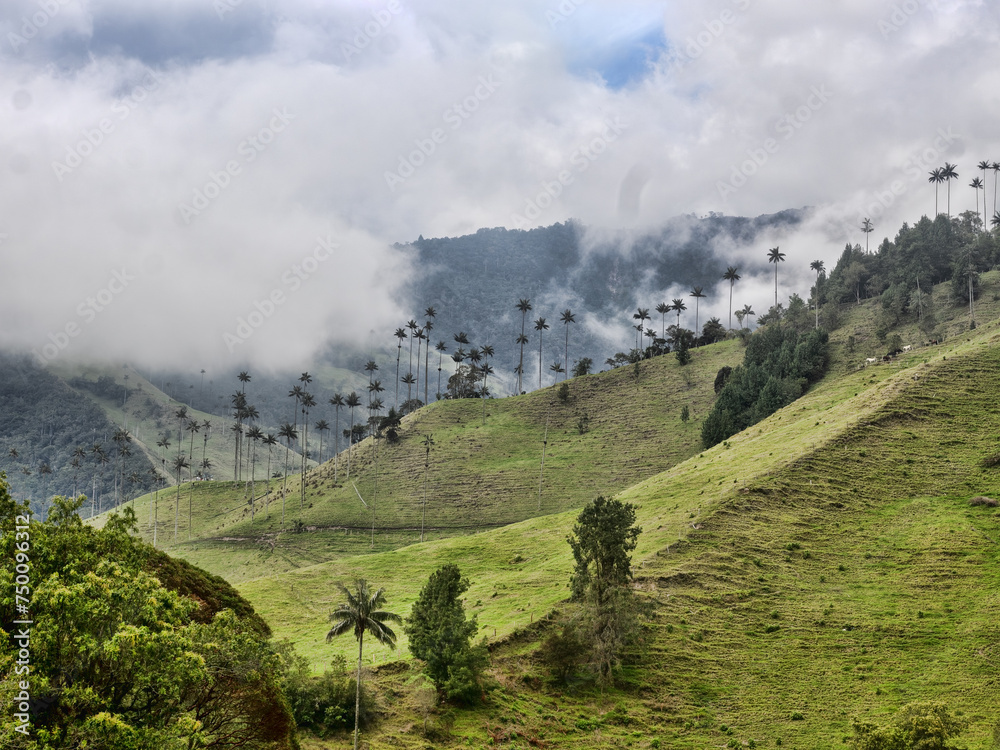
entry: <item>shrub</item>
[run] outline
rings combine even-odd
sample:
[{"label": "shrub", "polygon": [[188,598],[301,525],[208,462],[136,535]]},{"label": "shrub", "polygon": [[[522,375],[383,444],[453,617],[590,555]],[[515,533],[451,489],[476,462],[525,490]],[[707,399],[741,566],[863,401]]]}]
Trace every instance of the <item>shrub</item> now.
[{"label": "shrub", "polygon": [[557,392],[557,395],[561,403],[566,404],[569,399],[569,388],[568,383],[564,381],[559,388]]},{"label": "shrub", "polygon": [[973,498],[969,501],[970,506],[976,506],[997,507],[1000,503],[997,499],[983,496],[978,496]]}]

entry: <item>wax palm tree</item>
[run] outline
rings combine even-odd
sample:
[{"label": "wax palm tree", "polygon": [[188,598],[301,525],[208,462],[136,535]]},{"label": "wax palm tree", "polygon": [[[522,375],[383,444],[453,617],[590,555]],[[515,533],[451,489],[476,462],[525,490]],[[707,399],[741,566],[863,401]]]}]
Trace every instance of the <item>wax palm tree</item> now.
[{"label": "wax palm tree", "polygon": [[817,276],[815,298],[815,316],[816,314],[815,328],[818,329],[819,290],[820,278],[825,269],[824,262],[821,260],[816,260],[810,263],[810,268],[816,272]]},{"label": "wax palm tree", "polygon": [[424,538],[426,508],[427,490],[427,483],[429,467],[429,458],[430,448],[435,444],[431,434],[425,434],[423,444],[425,447],[425,476],[423,497],[420,541],[423,542]]},{"label": "wax palm tree", "polygon": [[564,323],[565,331],[565,347],[564,354],[567,365],[566,369],[568,372],[568,345],[569,323],[575,323],[575,316],[568,308],[561,313],[560,321]]},{"label": "wax palm tree", "polygon": [[732,302],[734,283],[742,278],[741,277],[736,266],[728,266],[721,278],[730,282],[729,318],[729,329],[732,329],[731,323],[732,317]]},{"label": "wax palm tree", "polygon": [[354,409],[363,403],[356,392],[353,391],[346,397],[345,404],[351,411],[351,424],[349,436],[348,459],[347,478],[350,478],[351,463],[352,449],[354,441],[354,433],[353,431],[355,415]]},{"label": "wax palm tree", "polygon": [[181,452],[173,459],[173,467],[177,475],[177,492],[175,498],[175,516],[174,541],[176,542],[178,530],[179,516],[179,508],[180,492],[182,480],[182,470],[188,468],[189,464],[186,457]]},{"label": "wax palm tree", "polygon": [[525,334],[526,313],[532,310],[532,306],[529,299],[523,298],[518,301],[516,306],[518,310],[522,312],[522,324],[521,333],[516,342],[520,345],[520,354],[519,363],[517,371],[518,375],[518,380],[517,391],[519,395],[523,390],[522,378],[523,374],[523,356],[524,346],[528,340]]},{"label": "wax palm tree", "polygon": [[246,436],[251,442],[250,484],[251,522],[252,524],[255,516],[255,476],[256,446],[257,442],[264,438],[264,433],[255,425],[248,429]]},{"label": "wax palm tree", "polygon": [[991,168],[994,173],[994,202],[993,207],[996,212],[997,200],[997,187],[998,177],[1000,177],[1000,162],[992,162]]},{"label": "wax palm tree", "polygon": [[330,405],[334,406],[335,410],[335,424],[334,428],[335,448],[335,478],[334,483],[337,484],[339,463],[339,412],[341,407],[345,406],[344,396],[336,392],[329,400]]},{"label": "wax palm tree", "polygon": [[534,322],[535,330],[539,332],[539,388],[542,388],[542,347],[543,331],[548,330],[550,326],[547,323],[545,317],[540,317]]},{"label": "wax palm tree", "polygon": [[415,333],[418,342],[417,363],[415,385],[416,397],[419,402],[419,381],[420,359],[421,348],[423,343],[427,337],[424,328],[417,328],[416,335]]},{"label": "wax palm tree", "polygon": [[429,361],[430,339],[430,334],[434,326],[433,321],[436,317],[436,311],[434,307],[430,306],[425,309],[424,314],[426,318],[424,326],[424,330],[427,341],[425,348],[425,393],[424,404],[429,403]]},{"label": "wax palm tree", "polygon": [[269,502],[271,491],[270,489],[271,475],[270,469],[273,447],[278,443],[276,435],[269,433],[262,439],[263,444],[267,446],[268,451],[267,470],[266,468],[267,478],[267,489],[265,505],[266,518],[269,518]]},{"label": "wax palm tree", "polygon": [[394,335],[397,339],[397,352],[396,375],[396,385],[394,402],[394,406],[398,409],[399,376],[401,350],[402,340],[406,338],[407,334],[404,328],[397,328]]},{"label": "wax palm tree", "polygon": [[293,420],[292,426],[297,432],[297,423],[299,407],[299,401],[304,391],[301,386],[296,385],[287,393],[288,397],[294,399]]},{"label": "wax palm tree", "polygon": [[[663,302],[657,304],[655,311],[661,314],[661,338],[665,338],[665,313],[672,311],[672,307]],[[568,365],[568,358],[567,360],[567,367]]]},{"label": "wax palm tree", "polygon": [[746,318],[750,316],[755,316],[756,314],[752,309],[751,305],[745,305],[740,312],[742,316],[742,318]]},{"label": "wax palm tree", "polygon": [[639,307],[641,308],[637,308],[637,312],[632,315],[632,319],[638,321],[636,327],[638,334],[638,347],[641,352],[643,349],[643,338],[644,322],[649,319],[649,313],[648,309]]},{"label": "wax palm tree", "polygon": [[[981,178],[975,177],[970,183],[970,187],[974,188],[976,192],[977,209],[977,219],[980,219],[979,204],[979,193],[980,189],[984,189],[984,203],[983,201],[984,211],[983,218],[985,218],[985,197],[985,191],[983,182]],[[984,226],[985,228],[985,221]]]},{"label": "wax palm tree", "polygon": [[708,296],[703,293],[702,287],[695,286],[690,293],[690,296],[694,297],[696,301],[696,319],[695,334],[696,342],[699,335],[699,300]]},{"label": "wax palm tree", "polygon": [[683,299],[672,299],[672,308],[677,314],[677,323],[678,329],[680,326],[679,320],[681,312],[687,309]]},{"label": "wax palm tree", "polygon": [[777,279],[778,264],[785,260],[785,254],[780,252],[777,246],[768,250],[768,262],[774,264],[775,268],[775,308],[778,304]]},{"label": "wax palm tree", "polygon": [[407,393],[408,395],[406,403],[408,409],[412,408],[411,390],[416,381],[412,373],[408,373],[401,378],[402,382],[407,385]]},{"label": "wax palm tree", "polygon": [[304,392],[301,400],[303,409],[303,432],[300,483],[300,512],[304,507],[304,497],[305,479],[307,467],[308,453],[308,434],[309,412],[310,408],[315,406],[316,402],[314,398],[311,394]]},{"label": "wax palm tree", "polygon": [[994,229],[1000,227],[1000,211],[996,211],[991,219],[991,224]]},{"label": "wax palm tree", "polygon": [[293,424],[285,423],[279,429],[278,436],[282,438],[286,441],[286,454],[284,463],[282,496],[282,515],[281,524],[283,529],[285,520],[285,505],[288,469],[288,460],[290,449],[291,441],[297,439],[298,434]]},{"label": "wax palm tree", "polygon": [[[982,181],[984,185],[984,196],[985,194],[985,187],[987,180],[987,171],[991,169],[991,164],[989,160],[981,160],[976,167],[981,170],[982,170],[983,174]],[[984,204],[984,220],[987,213],[989,213],[985,209],[985,202]]]},{"label": "wax palm tree", "polygon": [[943,170],[942,168],[937,168],[929,172],[928,182],[935,184],[935,216],[939,214],[938,207],[938,186],[944,181]]},{"label": "wax palm tree", "polygon": [[324,433],[331,428],[326,420],[318,420],[315,425],[315,429],[320,433],[320,443],[318,464],[322,464]]},{"label": "wax palm tree", "polygon": [[861,227],[862,231],[866,234],[866,242],[865,251],[866,255],[869,254],[869,236],[872,231],[874,231],[874,225],[870,218],[866,217],[863,220]]},{"label": "wax palm tree", "polygon": [[379,369],[378,365],[375,361],[370,359],[366,363],[363,369],[369,373],[369,382],[371,382],[375,372]]},{"label": "wax palm tree", "polygon": [[387,603],[383,588],[372,593],[365,579],[359,578],[356,582],[356,590],[352,592],[341,584],[337,585],[341,592],[347,598],[328,617],[333,624],[326,637],[328,642],[334,638],[349,632],[353,633],[359,644],[359,651],[356,681],[356,701],[354,740],[353,749],[358,750],[358,730],[360,707],[360,686],[364,636],[366,632],[382,644],[395,649],[396,635],[387,623],[400,623],[403,619],[397,614],[381,609]]},{"label": "wax palm tree", "polygon": [[959,176],[956,170],[957,165],[946,162],[942,171],[942,178],[947,182],[947,196],[948,216],[950,220],[950,181]]},{"label": "wax palm tree", "polygon": [[409,349],[409,361],[408,372],[412,372],[412,343],[414,338],[415,338],[418,325],[415,319],[410,319],[405,326],[410,330]]},{"label": "wax palm tree", "polygon": [[443,354],[447,349],[445,341],[439,341],[435,347],[439,354],[439,364],[437,370],[438,374],[437,399],[440,399],[441,393],[441,376],[442,370]]}]

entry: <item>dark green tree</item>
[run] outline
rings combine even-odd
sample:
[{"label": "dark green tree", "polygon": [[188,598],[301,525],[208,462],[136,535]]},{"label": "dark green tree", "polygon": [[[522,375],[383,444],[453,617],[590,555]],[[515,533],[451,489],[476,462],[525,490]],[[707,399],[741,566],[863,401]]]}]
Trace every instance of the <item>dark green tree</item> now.
[{"label": "dark green tree", "polygon": [[433,573],[421,591],[404,628],[409,640],[409,647],[412,654],[426,663],[426,672],[440,692],[449,699],[467,703],[481,696],[480,674],[487,661],[485,645],[473,646],[472,641],[478,629],[476,617],[467,620],[461,596],[469,589],[469,581],[461,576],[460,570],[456,564],[446,564]]},{"label": "dark green tree", "polygon": [[628,585],[632,577],[630,553],[635,549],[641,529],[635,525],[635,507],[631,504],[600,496],[585,507],[578,517],[571,536],[567,539],[573,552],[575,566],[571,581],[572,597],[578,601],[590,595],[598,605],[604,604],[610,589]]}]

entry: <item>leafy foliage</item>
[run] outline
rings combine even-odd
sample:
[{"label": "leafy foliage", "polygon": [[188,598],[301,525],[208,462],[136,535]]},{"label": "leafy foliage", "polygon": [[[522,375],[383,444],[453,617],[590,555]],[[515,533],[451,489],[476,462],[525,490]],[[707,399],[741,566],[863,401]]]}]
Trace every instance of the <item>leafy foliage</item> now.
[{"label": "leafy foliage", "polygon": [[855,733],[851,745],[857,750],[947,750],[953,746],[947,741],[963,732],[966,722],[950,713],[944,703],[926,701],[907,704],[893,718],[889,724],[878,726],[873,723],[855,720],[852,725]]},{"label": "leafy foliage", "polygon": [[459,597],[469,589],[469,580],[462,578],[457,564],[446,564],[433,573],[420,593],[405,626],[411,653],[426,663],[427,674],[448,699],[469,703],[481,697],[480,675],[487,662],[485,645],[472,646],[471,642],[478,629],[476,617],[466,621],[463,602]]},{"label": "leafy foliage", "polygon": [[[136,523],[130,507],[122,516],[113,515],[101,531],[82,524],[76,513],[82,501],[57,498],[47,521],[30,523],[32,619],[36,622],[31,632],[32,740],[14,732],[11,713],[0,718],[0,744],[7,748],[63,748],[94,747],[128,750],[213,746],[276,750],[295,747],[294,723],[278,681],[280,662],[249,605],[212,577],[175,575],[161,581],[149,559],[164,561],[132,536]],[[11,560],[16,539],[15,516],[28,510],[12,500],[0,476],[0,551]],[[0,606],[5,613],[13,612],[13,569],[0,570]],[[201,611],[198,591],[219,603],[228,600],[249,616],[244,620],[231,610]],[[17,688],[17,677],[6,669],[0,691],[7,704]],[[0,663],[10,663],[13,654],[11,641],[5,638]],[[169,586],[182,578],[190,597]],[[10,633],[16,626],[5,620],[2,628]]]},{"label": "leafy foliage", "polygon": [[808,383],[818,380],[825,370],[828,360],[828,334],[822,330],[812,330],[802,335],[792,326],[775,323],[760,329],[749,338],[743,364],[733,370],[702,426],[702,439],[705,446],[710,447],[766,417],[799,397]]},{"label": "leafy foliage", "polygon": [[635,525],[636,516],[635,507],[631,504],[599,496],[582,510],[574,526],[572,535],[567,539],[571,547],[575,562],[571,583],[572,597],[578,600],[590,592],[598,603],[603,603],[606,593],[613,587],[627,585],[632,578],[630,553],[635,549],[641,529]]}]

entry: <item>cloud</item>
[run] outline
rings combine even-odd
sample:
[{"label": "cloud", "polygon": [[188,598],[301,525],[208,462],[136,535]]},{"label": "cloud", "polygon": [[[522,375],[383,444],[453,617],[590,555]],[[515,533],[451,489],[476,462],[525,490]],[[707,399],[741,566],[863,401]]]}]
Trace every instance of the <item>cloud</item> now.
[{"label": "cloud", "polygon": [[[0,345],[38,350],[64,335],[72,339],[58,356],[111,356],[162,365],[193,357],[223,363],[237,356],[270,366],[304,362],[327,344],[354,341],[373,328],[391,329],[409,314],[397,291],[408,276],[407,263],[391,244],[425,236],[454,236],[493,226],[544,225],[574,217],[589,225],[637,232],[661,225],[670,216],[716,212],[751,216],[806,205],[818,207],[813,219],[796,234],[772,239],[790,254],[779,275],[806,296],[813,258],[834,262],[847,241],[861,242],[860,217],[876,221],[873,243],[934,208],[926,172],[947,158],[965,180],[980,159],[999,160],[1000,8],[975,1],[849,2],[815,5],[779,0],[721,0],[717,3],[574,0],[473,4],[442,0],[347,1],[182,0],[151,4],[119,0],[11,0],[0,13],[0,103],[6,126],[0,141],[0,262]],[[289,295],[238,347],[224,338],[275,289]],[[761,247],[718,249],[747,260],[749,275],[737,288],[759,288],[756,310],[768,304]],[[340,246],[294,291],[282,278],[329,236]],[[91,319],[78,313],[124,269],[135,278]],[[974,207],[966,182],[952,190],[953,213]]]}]

